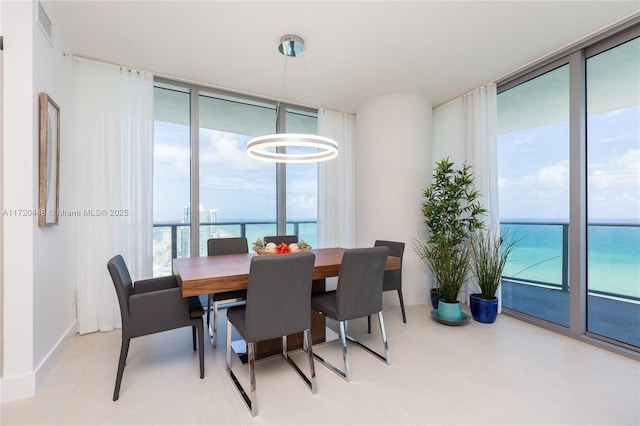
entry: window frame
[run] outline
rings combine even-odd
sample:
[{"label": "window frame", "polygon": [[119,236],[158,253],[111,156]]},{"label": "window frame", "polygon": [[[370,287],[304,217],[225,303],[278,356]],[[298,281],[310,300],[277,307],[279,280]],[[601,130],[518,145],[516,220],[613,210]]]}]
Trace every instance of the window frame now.
[{"label": "window frame", "polygon": [[[313,108],[259,97],[205,86],[156,76],[154,80],[154,87],[166,85],[184,89],[190,98],[189,126],[190,136],[190,200],[191,206],[200,206],[199,148],[200,142],[199,129],[200,118],[199,103],[200,95],[204,93],[211,94],[236,101],[245,101],[251,104],[262,105],[266,107],[273,107],[276,113],[275,131],[280,132],[287,128],[286,123],[286,111],[291,110],[308,114],[317,118],[319,111]],[[286,163],[276,163],[276,217],[277,235],[286,235],[287,224],[286,209],[287,198],[286,177]],[[199,250],[200,226],[198,215],[194,215],[192,210],[190,218],[191,257],[200,256]]]},{"label": "window frame", "polygon": [[636,16],[578,42],[560,51],[500,79],[496,83],[499,94],[568,63],[570,76],[569,87],[570,99],[569,124],[570,128],[569,149],[569,190],[570,194],[569,221],[569,261],[570,292],[569,299],[569,328],[504,308],[505,314],[568,336],[585,339],[591,343],[619,353],[637,358],[639,353],[638,348],[587,331],[587,225],[587,196],[586,81],[586,60],[589,58],[640,36],[640,16]]}]

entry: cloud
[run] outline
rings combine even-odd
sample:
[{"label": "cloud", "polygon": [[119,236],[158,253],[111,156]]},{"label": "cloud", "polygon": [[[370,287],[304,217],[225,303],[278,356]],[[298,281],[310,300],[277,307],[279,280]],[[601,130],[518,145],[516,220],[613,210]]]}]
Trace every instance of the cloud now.
[{"label": "cloud", "polygon": [[154,143],[154,175],[157,177],[181,179],[190,179],[190,166],[191,156],[189,148],[177,144],[156,139]]},{"label": "cloud", "polygon": [[531,133],[526,133],[524,137],[520,137],[510,141],[511,144],[516,145],[527,145],[531,144],[536,137],[536,133],[534,132],[529,132]]},{"label": "cloud", "polygon": [[[640,149],[629,149],[624,153],[603,162],[589,162],[588,167],[587,186],[589,214],[592,219],[605,218],[627,218],[640,217]],[[546,214],[550,217],[564,217],[568,216],[569,194],[569,160],[565,159],[548,166],[542,167],[533,174],[506,179],[501,177],[498,181],[501,197],[500,205],[505,217],[542,217]]]},{"label": "cloud", "polygon": [[588,201],[589,215],[591,219],[624,218],[632,218],[637,220],[640,216],[640,149],[632,149],[620,156],[615,157],[605,163],[590,164],[587,180],[589,197]]},{"label": "cloud", "polygon": [[614,157],[604,163],[590,163],[588,167],[589,172],[588,179],[589,191],[602,192],[607,194],[611,197],[615,197],[626,194],[637,199],[640,192],[640,149],[629,149],[622,155]]},{"label": "cloud", "polygon": [[509,218],[555,218],[568,217],[569,195],[569,161],[565,159],[522,175],[515,174],[508,179],[500,177],[498,181],[500,193],[500,204],[501,216]]},{"label": "cloud", "polygon": [[227,177],[223,178],[211,177],[206,177],[202,179],[201,178],[200,183],[203,188],[212,189],[222,189],[245,190],[249,189],[251,185],[246,179],[241,178]]},{"label": "cloud", "polygon": [[205,129],[201,129],[200,134],[200,149],[199,156],[201,165],[214,165],[225,164],[234,167],[243,166],[247,159],[246,149],[246,140],[237,135]]},{"label": "cloud", "polygon": [[610,137],[603,137],[601,140],[602,143],[610,143],[622,140],[624,140],[624,136],[622,135],[618,135],[620,136]]},{"label": "cloud", "polygon": [[558,190],[560,188],[568,188],[569,184],[569,160],[565,159],[555,164],[544,167],[537,171],[535,178],[538,188]]}]

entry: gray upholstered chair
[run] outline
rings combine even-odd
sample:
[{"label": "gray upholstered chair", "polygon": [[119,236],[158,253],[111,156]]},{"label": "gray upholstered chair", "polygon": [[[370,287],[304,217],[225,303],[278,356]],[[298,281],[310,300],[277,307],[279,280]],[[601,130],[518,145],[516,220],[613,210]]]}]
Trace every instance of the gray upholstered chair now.
[{"label": "gray upholstered chair", "polygon": [[[230,307],[227,311],[227,345],[226,360],[228,373],[254,417],[257,413],[255,369],[255,344],[259,341],[282,337],[283,356],[300,376],[315,395],[317,389],[310,329],[311,325],[310,304],[315,255],[310,252],[273,256],[256,256],[251,260],[246,305]],[[232,325],[247,343],[250,383],[250,392],[245,391],[231,368],[231,346]],[[310,378],[306,376],[287,354],[287,336],[302,331],[308,357],[310,372]]]},{"label": "gray upholstered chair", "polygon": [[295,235],[284,235],[280,236],[268,236],[264,237],[264,240],[265,244],[272,242],[277,245],[278,245],[283,242],[288,245],[289,244],[298,242],[298,237]]},{"label": "gray upholstered chair", "polygon": [[[350,340],[388,364],[392,364],[390,356],[382,312],[382,289],[384,272],[389,251],[388,247],[371,247],[345,250],[342,260],[336,290],[312,295],[311,308],[339,322],[339,331],[342,348],[344,367],[344,372],[332,365],[315,353],[315,356],[319,361],[346,380],[351,381],[346,339]],[[378,313],[385,355],[381,355],[347,335],[345,325],[346,321]]]},{"label": "gray upholstered chair", "polygon": [[[246,290],[231,291],[209,294],[208,296],[206,322],[209,329],[211,342],[214,349],[217,345],[217,327],[218,305],[223,302],[240,301],[246,299]],[[208,256],[248,253],[248,243],[246,237],[230,237],[228,238],[221,238],[209,239],[207,242],[207,252]],[[213,311],[213,324],[210,323],[210,315],[212,309]]]},{"label": "gray upholstered chair", "polygon": [[[388,241],[384,240],[376,240],[374,246],[378,247],[381,246],[389,247],[389,256],[400,257],[400,269],[385,271],[383,281],[383,292],[387,291],[396,290],[398,294],[403,320],[403,323],[406,323],[406,317],[402,291],[402,266],[403,254],[405,246],[405,243],[401,242]],[[371,315],[368,318],[368,332],[371,333]]]},{"label": "gray upholstered chair", "polygon": [[200,370],[200,378],[204,378],[203,325],[203,309],[198,297],[183,298],[178,284],[174,276],[155,278],[137,281],[133,283],[125,262],[120,254],[109,260],[107,267],[112,279],[119,302],[122,321],[122,341],[113,399],[118,401],[121,382],[131,339],[137,337],[188,326],[192,326],[193,334],[193,349],[196,350],[196,334],[198,339]]}]

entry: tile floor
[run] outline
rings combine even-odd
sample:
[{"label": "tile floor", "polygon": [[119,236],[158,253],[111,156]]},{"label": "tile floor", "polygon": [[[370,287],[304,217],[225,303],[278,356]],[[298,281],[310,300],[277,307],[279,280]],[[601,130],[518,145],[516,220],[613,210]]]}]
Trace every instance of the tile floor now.
[{"label": "tile floor", "polygon": [[[352,344],[349,352],[352,368],[352,381],[347,383],[317,362],[316,368],[319,391],[314,396],[281,357],[257,362],[258,416],[253,419],[225,372],[224,349],[225,336],[224,315],[221,314],[217,350],[206,342],[205,379],[199,380],[197,354],[191,347],[191,331],[187,328],[132,340],[119,401],[113,403],[112,398],[120,341],[120,331],[73,337],[69,348],[36,397],[2,404],[0,408],[0,425],[132,425],[155,424],[178,425],[216,424],[225,425],[525,425],[640,425],[640,362],[505,316],[490,325],[473,322],[459,327],[445,326],[430,319],[428,305],[407,307],[408,324],[403,324],[398,306],[385,306],[385,318],[393,363],[389,367]],[[316,345],[316,352],[339,363],[341,359],[338,345]],[[360,320],[350,324],[350,333],[360,336],[366,321]],[[297,352],[296,360],[306,372],[303,353]],[[233,371],[247,371],[236,360]],[[379,339],[379,330],[370,337]]]}]

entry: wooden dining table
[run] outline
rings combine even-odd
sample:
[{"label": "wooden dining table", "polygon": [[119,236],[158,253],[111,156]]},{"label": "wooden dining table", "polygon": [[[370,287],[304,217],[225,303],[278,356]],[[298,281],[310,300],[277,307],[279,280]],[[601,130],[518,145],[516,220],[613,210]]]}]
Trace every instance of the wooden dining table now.
[{"label": "wooden dining table", "polygon": [[[198,296],[247,288],[251,259],[258,254],[250,253],[184,258],[177,258],[173,260],[173,271],[181,288],[183,297]],[[337,277],[345,248],[321,248],[312,250],[315,257],[312,293],[325,292],[326,278]],[[325,341],[325,320],[324,316],[312,310],[311,315],[312,322],[311,327],[312,340],[314,344]],[[256,353],[257,358],[262,358],[281,353],[282,349],[281,338],[258,342]],[[295,349],[302,346],[302,333],[298,333],[287,338],[288,349]],[[389,256],[387,260],[386,270],[400,269],[401,261],[399,257]]]}]

